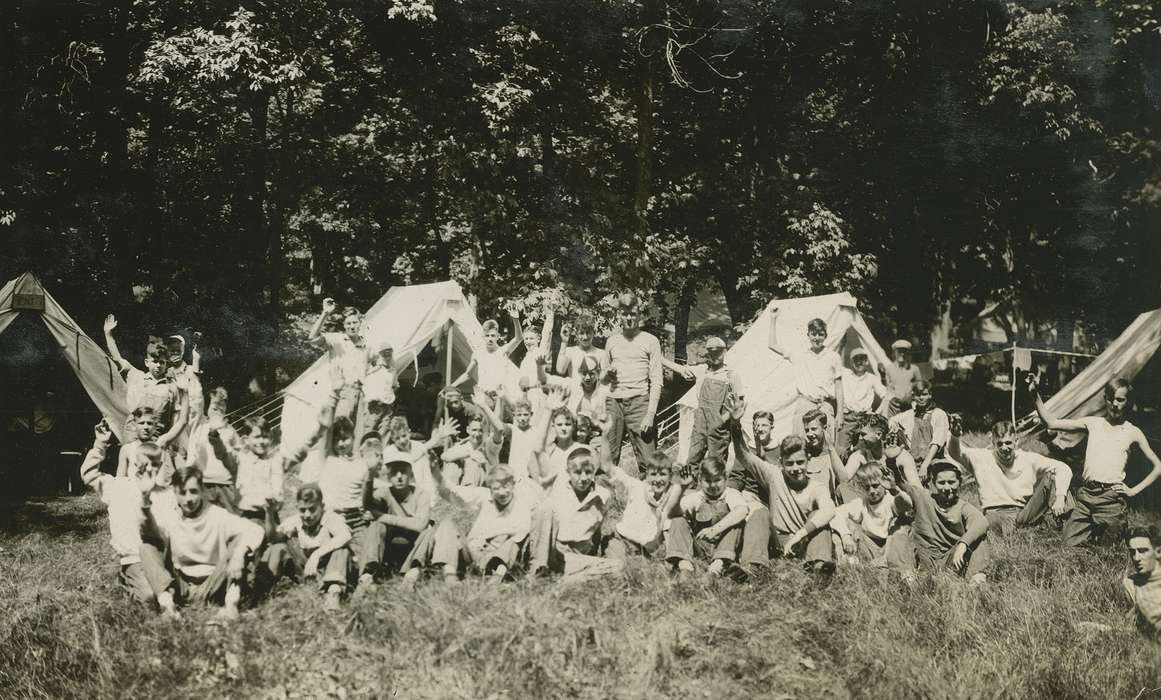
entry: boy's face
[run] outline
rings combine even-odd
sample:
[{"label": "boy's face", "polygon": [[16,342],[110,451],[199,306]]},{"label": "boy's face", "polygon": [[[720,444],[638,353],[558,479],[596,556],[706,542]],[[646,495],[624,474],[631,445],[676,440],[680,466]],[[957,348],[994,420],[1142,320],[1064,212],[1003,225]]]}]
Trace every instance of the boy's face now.
[{"label": "boy's face", "polygon": [[156,435],[157,424],[155,416],[151,414],[147,414],[134,418],[134,422],[138,440],[145,442],[152,441]]},{"label": "boy's face", "polygon": [[667,492],[670,484],[670,475],[668,470],[655,467],[651,467],[647,472],[647,481],[654,498],[658,498],[662,495]]},{"label": "boy's face", "polygon": [[580,372],[580,377],[583,388],[587,391],[591,391],[597,384],[599,377],[599,369],[587,369]]},{"label": "boy's face", "polygon": [[388,473],[387,480],[390,489],[397,492],[405,491],[410,486],[411,480],[411,470],[401,467],[392,467]]},{"label": "boy's face", "polygon": [[553,421],[553,425],[556,435],[556,439],[561,440],[567,440],[572,438],[573,434],[574,423],[571,417],[567,415],[562,414],[555,417]]},{"label": "boy's face", "polygon": [[259,457],[265,457],[269,451],[271,441],[268,433],[255,431],[248,434],[245,439],[245,443],[248,449],[254,454]]},{"label": "boy's face", "polygon": [[700,485],[701,489],[707,498],[714,500],[721,497],[725,487],[726,481],[724,474],[715,474],[711,476],[707,475],[703,472],[700,477]]},{"label": "boy's face", "polygon": [[507,479],[503,480],[497,479],[492,479],[489,483],[489,487],[495,506],[501,510],[507,507],[511,502],[514,496],[514,481]]},{"label": "boy's face", "polygon": [[586,494],[592,487],[594,482],[596,470],[592,459],[586,455],[569,460],[567,471],[570,483],[574,491],[578,494]]},{"label": "boy's face", "polygon": [[881,444],[883,437],[883,431],[877,426],[866,425],[861,430],[861,440],[863,444],[869,447],[876,447]]},{"label": "boy's face", "polygon": [[204,506],[204,500],[201,486],[196,479],[191,477],[182,484],[177,487],[176,494],[179,507],[183,515],[188,518],[197,517],[201,512]]},{"label": "boy's face", "polygon": [[1013,462],[1015,455],[1016,438],[1014,432],[1001,436],[992,435],[992,444],[997,460],[1004,465],[1008,465]]},{"label": "boy's face", "polygon": [[883,483],[882,477],[873,477],[866,480],[863,485],[867,502],[873,504],[877,504],[882,501],[886,493],[886,489]]},{"label": "boy's face", "polygon": [[781,467],[785,482],[793,490],[801,490],[809,484],[809,476],[806,470],[808,459],[805,451],[799,450],[787,455],[782,455]]},{"label": "boy's face", "polygon": [[495,328],[490,328],[484,331],[484,336],[487,350],[495,350],[499,345],[499,339],[500,337],[499,330]]},{"label": "boy's face", "polygon": [[529,429],[532,415],[531,410],[526,406],[520,406],[514,410],[514,421],[516,426],[521,429]]},{"label": "boy's face", "polygon": [[808,330],[807,334],[811,349],[817,352],[823,348],[827,337],[825,331],[815,330]]},{"label": "boy's face", "polygon": [[1132,537],[1127,544],[1131,564],[1135,574],[1146,576],[1151,575],[1157,567],[1158,559],[1161,554],[1161,547],[1154,547],[1148,537]]},{"label": "boy's face", "polygon": [[639,329],[640,321],[639,309],[635,306],[621,306],[618,312],[619,321],[623,331],[633,332]]},{"label": "boy's face", "polygon": [[458,411],[462,408],[463,402],[462,395],[457,392],[453,392],[446,395],[445,399],[450,410]]},{"label": "boy's face", "polygon": [[468,425],[467,430],[468,437],[473,444],[477,445],[481,443],[483,439],[483,426],[481,422],[473,419]]},{"label": "boy's face", "polygon": [[297,509],[303,524],[306,528],[313,529],[319,525],[323,512],[323,504],[320,502],[305,502],[301,500],[297,502]]},{"label": "boy's face", "polygon": [[758,418],[753,421],[753,430],[756,438],[761,442],[765,442],[771,434],[772,428],[772,422],[766,417]]},{"label": "boy's face", "polygon": [[583,421],[578,421],[574,428],[573,437],[576,442],[587,443],[591,441],[595,434],[595,429],[593,425],[590,421],[585,420]]},{"label": "boy's face", "polygon": [[1106,400],[1107,413],[1109,418],[1115,421],[1123,417],[1127,406],[1129,390],[1123,387],[1116,389],[1112,398]]},{"label": "boy's face", "polygon": [[923,409],[927,408],[931,401],[932,397],[931,390],[928,388],[917,388],[914,392],[914,407]]},{"label": "boy's face", "polygon": [[541,339],[539,332],[530,331],[526,331],[523,336],[523,344],[528,351],[532,351],[537,350]]},{"label": "boy's face", "polygon": [[409,432],[400,430],[395,436],[393,440],[393,444],[396,449],[403,452],[409,452],[411,445],[411,438]]},{"label": "boy's face", "polygon": [[592,329],[586,328],[580,328],[576,330],[576,339],[579,347],[587,349],[587,348],[591,347],[593,338],[593,333]]},{"label": "boy's face", "polygon": [[812,448],[818,448],[822,443],[825,431],[820,420],[814,420],[804,425],[804,431],[807,445]]},{"label": "boy's face", "polygon": [[361,323],[361,318],[356,315],[349,315],[344,318],[343,325],[345,333],[352,338],[357,337],[359,334]]},{"label": "boy's face", "polygon": [[893,358],[896,363],[901,366],[907,366],[909,359],[909,354],[907,350],[897,348],[893,350]]},{"label": "boy's face", "polygon": [[334,435],[332,443],[333,452],[337,455],[346,457],[352,455],[354,446],[354,439],[353,435],[339,433]]},{"label": "boy's face", "polygon": [[860,355],[852,360],[852,365],[855,375],[861,375],[865,374],[869,367],[869,364],[866,356]]},{"label": "boy's face", "polygon": [[949,469],[944,469],[936,474],[932,481],[931,490],[934,500],[941,506],[945,508],[955,504],[958,499],[958,493],[960,486],[960,479],[957,473]]},{"label": "boy's face", "polygon": [[389,369],[393,367],[393,349],[388,348],[380,351],[379,356],[379,362],[381,366]]},{"label": "boy's face", "polygon": [[376,440],[367,440],[360,448],[360,455],[366,466],[370,469],[380,467],[382,463],[382,444]]},{"label": "boy's face", "polygon": [[706,349],[706,363],[709,368],[714,369],[718,369],[724,365],[725,349],[723,348]]},{"label": "boy's face", "polygon": [[154,379],[160,379],[164,377],[167,369],[167,365],[160,357],[150,356],[146,356],[144,361],[146,369]]}]

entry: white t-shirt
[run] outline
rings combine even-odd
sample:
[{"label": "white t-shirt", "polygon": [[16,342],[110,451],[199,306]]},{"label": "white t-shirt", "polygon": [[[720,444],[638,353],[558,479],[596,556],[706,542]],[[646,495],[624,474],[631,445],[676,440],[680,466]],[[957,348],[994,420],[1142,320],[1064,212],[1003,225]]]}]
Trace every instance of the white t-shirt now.
[{"label": "white t-shirt", "polygon": [[845,406],[846,410],[857,412],[869,412],[873,409],[875,396],[884,401],[889,395],[886,388],[876,373],[868,371],[859,376],[852,370],[844,368],[841,372]]},{"label": "white t-shirt", "polygon": [[568,376],[572,379],[580,381],[580,367],[586,357],[591,358],[599,365],[600,370],[608,369],[609,363],[609,359],[608,354],[605,350],[592,346],[586,351],[578,346],[568,346],[561,351],[568,361]]},{"label": "white t-shirt", "polygon": [[835,382],[843,368],[841,359],[837,352],[827,347],[817,353],[810,350],[794,353],[790,359],[796,371],[797,377],[797,387],[800,394],[813,401],[820,401],[834,397]]},{"label": "white t-shirt", "polygon": [[1087,417],[1081,419],[1088,431],[1083,477],[1087,481],[1094,481],[1112,484],[1124,482],[1129,450],[1133,443],[1144,438],[1142,431],[1134,425],[1127,421],[1115,426],[1103,417]]},{"label": "white t-shirt", "polygon": [[326,345],[331,361],[336,362],[341,366],[344,382],[348,384],[363,380],[367,373],[370,356],[366,344],[357,345],[344,333],[323,333],[321,336]]},{"label": "white t-shirt", "polygon": [[295,538],[302,549],[308,556],[324,543],[333,538],[350,540],[351,535],[350,530],[343,518],[334,512],[325,512],[322,516],[317,531],[313,534],[307,532],[303,527],[301,517],[296,514],[289,517],[278,525],[278,532],[290,538]]},{"label": "white t-shirt", "polygon": [[477,366],[477,386],[486,391],[502,391],[509,382],[512,363],[502,349],[499,348],[492,352],[484,351],[475,355]]},{"label": "white t-shirt", "polygon": [[981,507],[985,509],[1011,506],[1022,507],[1032,495],[1039,476],[1046,472],[1052,472],[1056,480],[1056,495],[1061,496],[1067,492],[1072,477],[1071,469],[1064,463],[1033,452],[1017,450],[1012,467],[1005,472],[999,465],[991,448],[961,448],[961,452],[977,481]]},{"label": "white t-shirt", "polygon": [[[707,500],[705,494],[700,490],[692,490],[683,494],[680,500],[681,511],[688,517],[694,516],[698,510]],[[731,511],[742,506],[749,511],[749,504],[736,489],[726,486],[719,500],[723,500]]]},{"label": "white t-shirt", "polygon": [[363,381],[364,398],[367,402],[376,401],[386,404],[393,404],[395,400],[395,393],[396,377],[395,372],[384,367],[377,367],[368,373]]},{"label": "white t-shirt", "polygon": [[366,464],[360,459],[335,456],[328,456],[318,479],[318,484],[323,496],[325,507],[330,511],[350,510],[363,507],[363,488],[368,472]]}]

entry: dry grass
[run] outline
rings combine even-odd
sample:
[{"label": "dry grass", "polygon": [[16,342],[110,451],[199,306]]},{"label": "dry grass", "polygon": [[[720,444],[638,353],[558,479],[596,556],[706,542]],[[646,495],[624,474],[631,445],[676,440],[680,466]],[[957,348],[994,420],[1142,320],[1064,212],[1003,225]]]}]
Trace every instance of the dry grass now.
[{"label": "dry grass", "polygon": [[180,625],[167,624],[126,602],[116,590],[116,565],[108,545],[103,506],[93,497],[33,503],[0,517],[0,697],[433,697],[683,697],[1161,698],[1161,676],[1161,644],[1140,637],[1117,588],[1124,561],[1120,551],[1063,550],[1051,531],[1022,532],[999,544],[993,581],[980,590],[943,575],[920,579],[915,589],[874,571],[842,569],[830,586],[821,590],[794,565],[780,562],[766,579],[747,585],[730,582],[674,582],[655,563],[633,562],[624,578],[568,587],[532,580],[499,587],[473,580],[454,586],[431,582],[408,594],[389,584],[334,614],[325,613],[317,596],[307,588],[287,589],[228,629],[207,628],[208,613],[194,610]]}]

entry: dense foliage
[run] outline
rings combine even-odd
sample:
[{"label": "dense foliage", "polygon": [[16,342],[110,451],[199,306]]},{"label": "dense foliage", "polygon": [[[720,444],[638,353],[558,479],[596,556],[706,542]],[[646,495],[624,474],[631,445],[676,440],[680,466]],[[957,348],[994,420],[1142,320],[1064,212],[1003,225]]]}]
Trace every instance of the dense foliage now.
[{"label": "dense foliage", "polygon": [[0,271],[6,279],[25,267],[42,272],[65,302],[82,302],[90,329],[104,308],[122,309],[133,327],[194,325],[229,342],[273,336],[325,294],[364,308],[391,284],[455,277],[490,313],[506,302],[533,308],[543,296],[588,306],[621,284],[649,292],[681,329],[695,290],[708,283],[721,285],[735,321],[750,319],[770,296],[851,289],[894,331],[921,335],[947,309],[962,317],[990,300],[1012,299],[1041,319],[1072,318],[1078,309],[1095,325],[1117,330],[1132,313],[1161,304],[1158,280],[1161,113],[1161,8],[1127,1],[845,0],[515,0],[504,3],[457,0],[121,0],[91,3],[22,1],[0,7],[0,53],[5,95],[0,117]]}]

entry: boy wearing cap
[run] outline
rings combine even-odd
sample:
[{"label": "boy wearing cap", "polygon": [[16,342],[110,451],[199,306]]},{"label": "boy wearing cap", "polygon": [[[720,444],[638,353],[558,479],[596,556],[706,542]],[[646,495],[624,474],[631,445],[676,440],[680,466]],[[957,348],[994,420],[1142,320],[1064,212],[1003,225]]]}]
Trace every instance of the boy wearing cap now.
[{"label": "boy wearing cap", "polygon": [[364,507],[373,517],[362,537],[359,560],[359,587],[364,587],[385,575],[393,568],[404,569],[405,583],[412,583],[419,577],[420,569],[410,567],[409,555],[422,535],[430,529],[432,496],[428,491],[418,489],[413,482],[411,462],[396,459],[385,464],[386,481],[378,480],[379,468],[372,468],[364,485]]},{"label": "boy wearing cap", "polygon": [[878,375],[870,370],[869,354],[865,348],[856,348],[850,354],[852,369],[842,369],[841,378],[845,403],[845,409],[838,431],[836,443],[840,455],[847,456],[852,440],[852,436],[856,434],[862,421],[864,415],[872,412],[878,403],[886,402],[890,398],[890,394]]},{"label": "boy wearing cap", "polygon": [[[627,433],[633,445],[638,465],[647,464],[655,448],[654,422],[662,386],[661,348],[658,338],[640,329],[641,316],[638,299],[633,293],[623,293],[616,299],[621,329],[609,338],[606,348],[610,358],[610,365],[606,373],[606,380],[612,383],[607,405],[609,428],[605,433],[608,453],[613,463],[619,465],[622,443]],[[635,479],[641,472],[637,466],[628,471]]]},{"label": "boy wearing cap", "polygon": [[726,396],[731,393],[741,401],[743,392],[740,376],[725,365],[726,343],[717,336],[708,338],[705,344],[706,361],[696,365],[683,365],[661,358],[663,366],[681,375],[688,380],[696,380],[695,389],[698,399],[686,462],[690,464],[699,464],[705,456],[724,463],[728,456],[730,438],[729,431],[721,414]]},{"label": "boy wearing cap", "polygon": [[908,409],[911,405],[913,397],[913,387],[915,383],[922,380],[922,376],[918,367],[910,363],[910,355],[912,346],[910,342],[904,339],[898,339],[892,345],[893,356],[894,362],[884,368],[886,387],[891,396],[890,401],[884,401],[880,406],[880,411],[889,418]]}]

